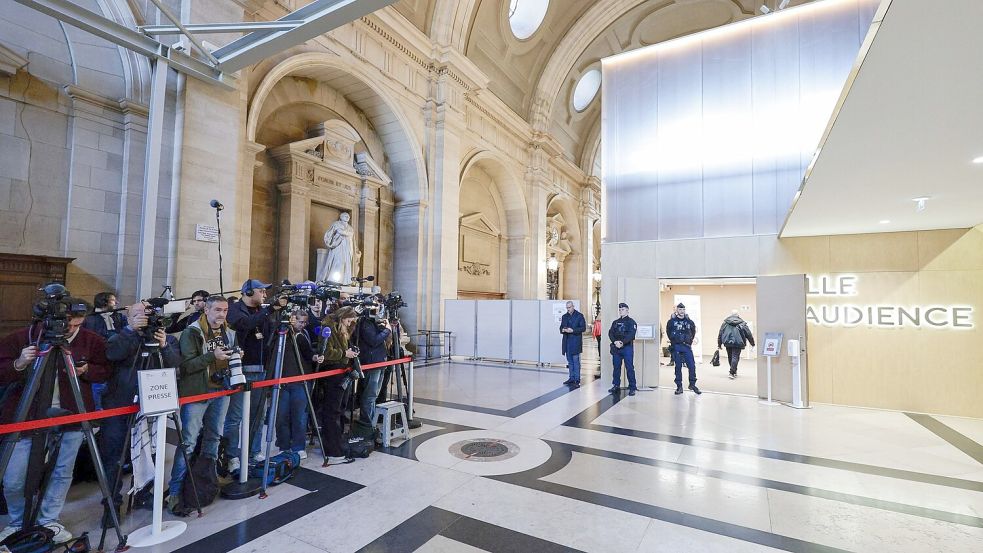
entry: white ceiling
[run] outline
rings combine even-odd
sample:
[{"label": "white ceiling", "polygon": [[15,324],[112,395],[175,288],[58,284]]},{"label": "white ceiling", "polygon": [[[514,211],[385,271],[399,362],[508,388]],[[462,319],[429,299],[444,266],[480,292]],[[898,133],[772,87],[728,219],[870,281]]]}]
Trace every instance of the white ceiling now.
[{"label": "white ceiling", "polygon": [[[983,222],[983,164],[972,164],[973,159],[983,155],[983,5],[983,0],[948,0],[941,2],[918,0],[885,0],[874,23],[875,34],[867,37],[839,106],[783,229],[782,237],[889,232],[972,227]],[[916,212],[914,197],[929,196],[925,211]]]}]

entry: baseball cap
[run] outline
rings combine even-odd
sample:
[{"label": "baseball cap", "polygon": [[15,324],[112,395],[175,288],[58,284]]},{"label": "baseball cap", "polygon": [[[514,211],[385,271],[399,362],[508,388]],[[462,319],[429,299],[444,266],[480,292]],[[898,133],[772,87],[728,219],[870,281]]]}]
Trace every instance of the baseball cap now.
[{"label": "baseball cap", "polygon": [[627,303],[622,303],[624,302],[620,303],[619,303],[618,307],[619,309],[623,308],[628,309],[629,307]]},{"label": "baseball cap", "polygon": [[247,279],[243,284],[240,290],[244,295],[248,290],[267,289],[273,285],[264,283],[262,281],[255,279]]}]

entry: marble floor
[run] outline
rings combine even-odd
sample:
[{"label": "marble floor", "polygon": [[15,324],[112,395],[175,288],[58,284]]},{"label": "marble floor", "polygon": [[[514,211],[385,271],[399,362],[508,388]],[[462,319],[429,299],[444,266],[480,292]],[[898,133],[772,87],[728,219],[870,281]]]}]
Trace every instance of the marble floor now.
[{"label": "marble floor", "polygon": [[[470,363],[438,361],[416,369],[416,416],[423,424],[408,441],[347,465],[322,468],[314,451],[293,480],[271,489],[268,499],[221,500],[206,508],[204,517],[187,519],[189,530],[174,542],[132,551],[333,553],[354,552],[753,552],[776,551],[831,552],[981,552],[983,542],[983,420],[821,405],[806,410],[761,406],[754,398],[714,393],[674,395],[671,389],[648,390],[632,397],[607,395],[608,382],[586,380],[577,390],[562,386],[565,370],[480,362]],[[91,485],[73,487],[63,519],[73,531],[97,529],[98,509]],[[125,519],[127,532],[148,522],[146,511]]]}]

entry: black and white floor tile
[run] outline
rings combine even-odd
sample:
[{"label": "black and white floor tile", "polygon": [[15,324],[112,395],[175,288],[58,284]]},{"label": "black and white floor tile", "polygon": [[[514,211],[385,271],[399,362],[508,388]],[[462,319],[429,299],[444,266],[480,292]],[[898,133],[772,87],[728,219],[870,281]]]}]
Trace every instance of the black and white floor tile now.
[{"label": "black and white floor tile", "polygon": [[[315,452],[294,479],[271,490],[268,498],[217,502],[199,519],[187,519],[189,530],[177,540],[144,551],[349,553],[354,552],[728,552],[797,551],[816,552],[983,552],[983,420],[820,405],[806,411],[762,406],[753,398],[713,393],[674,395],[667,389],[650,390],[630,398],[607,395],[608,382],[586,380],[579,389],[562,386],[566,371],[481,362],[469,363],[441,361],[416,369],[416,416],[424,424],[404,443],[348,465],[321,468]],[[72,491],[64,519],[74,531],[98,528],[98,500],[81,485]],[[126,520],[127,531],[146,524],[150,514],[141,511]]]}]

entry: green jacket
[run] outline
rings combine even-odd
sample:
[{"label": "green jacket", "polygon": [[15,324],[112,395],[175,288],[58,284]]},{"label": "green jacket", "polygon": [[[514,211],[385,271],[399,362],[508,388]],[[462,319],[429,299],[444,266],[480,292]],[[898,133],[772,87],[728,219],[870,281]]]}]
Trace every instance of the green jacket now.
[{"label": "green jacket", "polygon": [[325,357],[322,367],[323,370],[331,370],[349,366],[350,360],[345,357],[345,352],[349,347],[349,342],[338,329],[336,323],[330,322],[326,324],[331,330],[331,334],[327,341],[323,356]]},{"label": "green jacket", "polygon": [[[179,396],[184,397],[212,392],[224,387],[211,382],[211,375],[217,371],[215,355],[212,351],[206,351],[204,335],[197,320],[189,325],[182,333],[180,339],[180,347],[182,360],[179,370],[179,377],[178,386]],[[235,332],[227,327],[226,333],[231,344],[235,344]]]}]

